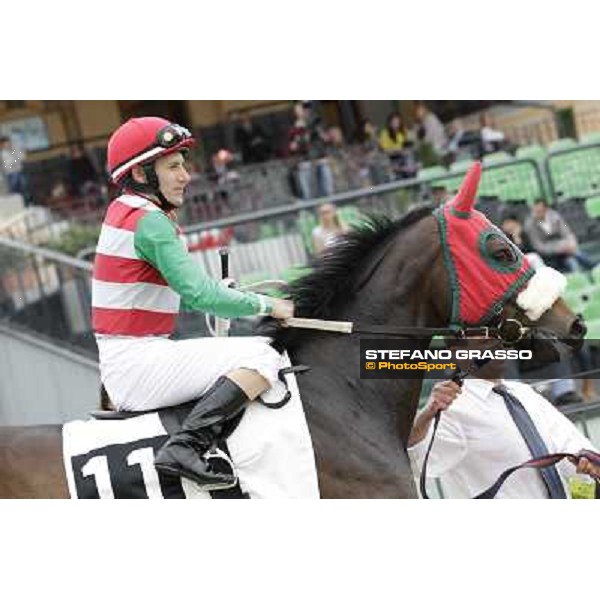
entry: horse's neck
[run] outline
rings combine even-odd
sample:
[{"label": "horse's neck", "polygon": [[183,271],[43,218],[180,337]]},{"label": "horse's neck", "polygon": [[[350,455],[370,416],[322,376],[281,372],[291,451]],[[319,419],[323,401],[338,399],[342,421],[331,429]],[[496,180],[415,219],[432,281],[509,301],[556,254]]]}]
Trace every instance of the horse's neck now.
[{"label": "horse's neck", "polygon": [[[317,458],[321,483],[325,485],[326,494],[370,495],[411,497],[416,494],[405,448],[417,407],[422,380],[368,380],[360,378],[360,343],[355,336],[303,333],[292,351],[295,360],[312,367],[312,372],[300,378],[299,384]],[[358,276],[361,285],[354,296],[330,312],[326,318],[387,326],[435,326],[441,324],[435,315],[433,282],[438,279],[439,245],[423,243],[434,235],[435,222],[424,220],[415,230],[407,231],[404,237],[388,247],[382,259],[375,254],[371,265],[364,269],[364,281]]]}]

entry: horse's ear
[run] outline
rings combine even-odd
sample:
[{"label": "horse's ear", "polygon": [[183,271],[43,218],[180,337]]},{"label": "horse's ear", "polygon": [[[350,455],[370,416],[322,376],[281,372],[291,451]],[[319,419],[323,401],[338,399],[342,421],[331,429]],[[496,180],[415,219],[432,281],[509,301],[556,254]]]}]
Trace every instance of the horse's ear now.
[{"label": "horse's ear", "polygon": [[467,173],[461,187],[452,202],[453,207],[458,211],[463,212],[470,212],[474,206],[477,194],[477,190],[481,175],[481,162],[475,162],[471,167]]}]

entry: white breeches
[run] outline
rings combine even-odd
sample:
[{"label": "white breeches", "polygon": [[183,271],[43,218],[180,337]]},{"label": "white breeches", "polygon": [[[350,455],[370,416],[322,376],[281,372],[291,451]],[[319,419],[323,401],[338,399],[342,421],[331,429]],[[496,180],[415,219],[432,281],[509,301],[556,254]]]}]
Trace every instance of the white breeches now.
[{"label": "white breeches", "polygon": [[187,402],[204,394],[218,378],[240,368],[255,370],[268,381],[277,397],[286,390],[278,378],[278,372],[282,365],[282,357],[269,344],[269,339],[264,337],[199,338],[175,341],[165,337],[146,337],[142,338],[97,336],[99,350],[101,379],[115,408],[119,410],[139,411],[155,409]]}]

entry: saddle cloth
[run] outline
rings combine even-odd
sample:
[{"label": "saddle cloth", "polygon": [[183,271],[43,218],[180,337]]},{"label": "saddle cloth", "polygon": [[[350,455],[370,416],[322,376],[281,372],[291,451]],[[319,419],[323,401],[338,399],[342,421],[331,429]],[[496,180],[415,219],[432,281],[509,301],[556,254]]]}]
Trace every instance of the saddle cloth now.
[{"label": "saddle cloth", "polygon": [[[153,464],[155,452],[166,442],[167,436],[176,430],[191,407],[172,407],[122,420],[82,420],[66,423],[63,427],[63,458],[71,498],[148,498],[152,499],[173,498],[205,499],[218,498],[319,498],[319,493],[314,452],[295,376],[291,374],[286,377],[291,396],[290,401],[280,409],[271,409],[257,402],[251,403],[237,428],[221,447],[232,459],[240,480],[235,489],[210,492],[203,492],[195,483],[183,478],[166,477],[156,471]],[[285,367],[290,361],[285,357]]]}]

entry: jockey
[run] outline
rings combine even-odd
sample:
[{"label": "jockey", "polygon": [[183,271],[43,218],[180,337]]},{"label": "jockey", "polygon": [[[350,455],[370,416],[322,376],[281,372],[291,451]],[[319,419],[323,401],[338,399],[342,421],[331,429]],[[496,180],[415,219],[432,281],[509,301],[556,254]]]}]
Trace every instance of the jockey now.
[{"label": "jockey", "polygon": [[187,129],[158,117],[143,117],[129,120],[114,132],[108,143],[108,168],[112,181],[119,186],[119,196],[109,205],[99,238],[94,266],[92,293],[92,320],[99,351],[101,379],[115,407],[120,410],[136,411],[157,409],[200,398],[179,431],[171,437],[155,456],[156,469],[170,475],[189,478],[205,489],[226,488],[236,484],[235,476],[215,471],[204,455],[216,442],[231,432],[248,403],[274,386],[283,386],[278,379],[281,357],[268,343],[268,338],[200,338],[174,341],[170,339],[181,302],[186,308],[228,318],[256,315],[269,315],[277,319],[293,317],[293,304],[288,301],[230,289],[208,276],[191,258],[175,222],[175,210],[183,205],[185,188],[190,178],[184,162],[187,151],[195,142]]}]

